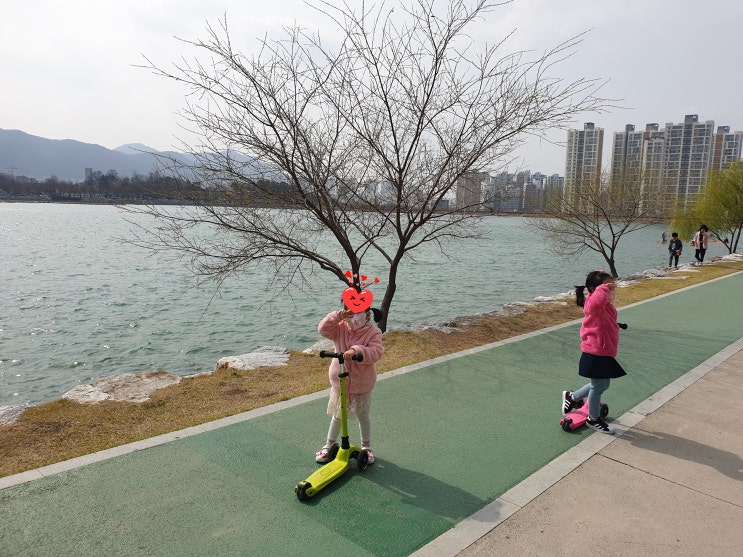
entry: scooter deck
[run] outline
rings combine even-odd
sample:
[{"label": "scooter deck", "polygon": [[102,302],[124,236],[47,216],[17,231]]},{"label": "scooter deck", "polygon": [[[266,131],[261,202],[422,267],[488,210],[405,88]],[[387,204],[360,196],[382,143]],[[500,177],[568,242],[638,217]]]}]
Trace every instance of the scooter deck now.
[{"label": "scooter deck", "polygon": [[349,469],[351,458],[357,458],[361,451],[359,447],[352,446],[348,449],[340,449],[337,454],[334,460],[328,462],[318,469],[306,479],[295,487],[295,491],[303,487],[303,494],[307,497],[311,497],[342,475]]},{"label": "scooter deck", "polygon": [[[564,416],[560,421],[560,424],[564,431],[575,430],[584,425],[588,419],[588,400],[585,399],[580,407],[575,408]],[[600,417],[605,418],[608,414],[608,406],[602,402],[601,404]]]}]

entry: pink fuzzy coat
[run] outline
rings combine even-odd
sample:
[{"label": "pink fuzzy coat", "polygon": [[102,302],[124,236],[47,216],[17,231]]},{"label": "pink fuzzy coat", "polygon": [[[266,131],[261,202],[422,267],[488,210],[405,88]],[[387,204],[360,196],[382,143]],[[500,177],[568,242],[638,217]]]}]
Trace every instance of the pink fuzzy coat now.
[{"label": "pink fuzzy coat", "polygon": [[[381,330],[371,321],[364,327],[356,331],[351,331],[348,327],[345,319],[341,318],[338,312],[331,312],[318,324],[318,331],[323,337],[333,340],[336,352],[343,353],[352,348],[364,357],[362,362],[348,361],[343,362],[349,374],[346,383],[348,395],[363,394],[373,391],[377,378],[376,363],[384,353]],[[339,389],[339,377],[340,366],[337,359],[332,359],[329,369],[329,379],[333,389]]]},{"label": "pink fuzzy coat", "polygon": [[584,306],[584,318],[580,331],[582,351],[592,355],[617,357],[619,338],[619,329],[617,321],[617,311],[613,304],[614,295],[605,284],[601,284],[586,298]]},{"label": "pink fuzzy coat", "polygon": [[701,231],[697,231],[693,239],[693,241],[697,249],[708,249],[708,244],[710,236],[708,232],[703,232]]}]

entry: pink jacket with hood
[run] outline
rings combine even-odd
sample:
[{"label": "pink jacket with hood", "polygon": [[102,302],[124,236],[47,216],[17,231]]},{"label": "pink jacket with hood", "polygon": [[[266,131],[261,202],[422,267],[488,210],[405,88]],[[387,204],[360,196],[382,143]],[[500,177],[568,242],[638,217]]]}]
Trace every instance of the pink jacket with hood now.
[{"label": "pink jacket with hood", "polygon": [[[345,320],[336,312],[331,312],[318,324],[318,331],[323,337],[333,340],[336,352],[342,353],[352,348],[364,357],[362,362],[345,360],[344,365],[349,373],[346,384],[348,394],[363,394],[372,391],[377,380],[376,363],[383,354],[382,333],[371,318],[365,327],[355,331],[350,330]],[[340,365],[337,359],[332,359],[329,369],[329,379],[333,388],[339,388],[339,377]]]},{"label": "pink jacket with hood", "polygon": [[581,350],[592,355],[616,357],[619,343],[619,327],[617,321],[617,311],[613,304],[614,294],[605,284],[601,284],[594,291],[587,295],[583,309],[585,317],[580,330],[581,342]]}]

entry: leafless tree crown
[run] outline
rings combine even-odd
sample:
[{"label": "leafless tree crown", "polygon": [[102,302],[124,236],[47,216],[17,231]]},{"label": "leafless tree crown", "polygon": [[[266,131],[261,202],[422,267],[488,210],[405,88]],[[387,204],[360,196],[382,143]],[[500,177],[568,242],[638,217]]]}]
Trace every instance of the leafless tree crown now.
[{"label": "leafless tree crown", "polygon": [[199,141],[185,146],[196,162],[185,167],[175,159],[167,161],[197,186],[184,196],[191,207],[174,209],[146,208],[161,223],[150,243],[192,255],[197,272],[219,278],[259,263],[271,264],[285,286],[301,283],[316,269],[328,271],[344,282],[346,268],[359,273],[367,255],[374,253],[374,265],[386,265],[384,312],[388,313],[395,293],[398,267],[423,243],[437,243],[443,250],[448,240],[478,237],[476,220],[480,202],[457,208],[447,205],[459,180],[470,172],[495,170],[505,165],[525,139],[571,123],[579,112],[605,110],[608,102],[595,96],[600,83],[584,78],[567,83],[553,73],[561,60],[575,52],[580,36],[543,53],[521,51],[503,54],[509,36],[481,45],[467,31],[502,5],[488,0],[440,2],[430,0],[352,7],[320,0],[313,6],[327,18],[329,42],[297,25],[280,38],[263,38],[259,51],[249,56],[235,49],[226,16],[216,27],[208,26],[205,40],[182,41],[199,54],[195,59],[183,59],[166,69],[147,59],[146,67],[189,88],[184,116],[186,128],[198,134]]}]

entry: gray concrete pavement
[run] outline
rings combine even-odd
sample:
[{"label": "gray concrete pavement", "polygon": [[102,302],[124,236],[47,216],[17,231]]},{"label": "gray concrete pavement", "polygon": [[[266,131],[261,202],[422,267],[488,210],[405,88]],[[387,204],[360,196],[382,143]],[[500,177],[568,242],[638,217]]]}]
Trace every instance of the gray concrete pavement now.
[{"label": "gray concrete pavement", "polygon": [[[448,550],[442,539],[417,553],[423,555],[457,555],[461,557],[482,557],[494,555],[545,556],[555,557],[583,552],[612,556],[687,556],[708,555],[736,557],[743,553],[743,351],[738,351],[706,372],[703,366],[655,397],[657,403],[669,398],[668,402],[644,416],[642,406],[624,415],[614,424],[623,424],[615,438],[596,433],[573,451],[591,451],[590,443],[610,442],[542,493],[522,506],[464,550],[452,553],[457,535],[452,531]],[[737,342],[728,352],[741,348]],[[508,501],[508,492],[500,499]],[[461,529],[462,540],[468,539]],[[676,396],[673,390],[683,388]],[[693,381],[687,388],[683,383]]]}]

